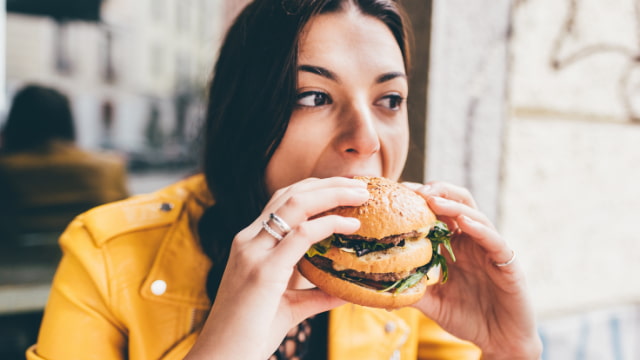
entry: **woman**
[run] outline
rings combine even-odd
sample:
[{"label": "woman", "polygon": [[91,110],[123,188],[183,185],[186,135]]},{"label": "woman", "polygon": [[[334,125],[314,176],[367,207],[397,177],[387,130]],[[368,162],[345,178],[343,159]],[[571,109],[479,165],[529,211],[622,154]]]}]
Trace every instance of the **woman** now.
[{"label": "woman", "polygon": [[[406,24],[394,0],[255,0],[237,18],[223,43],[210,90],[206,136],[205,179],[196,176],[154,194],[95,209],[74,221],[61,241],[65,254],[54,282],[38,343],[28,351],[28,359],[89,358],[134,359],[298,359],[479,358],[478,347],[486,359],[534,359],[540,357],[540,346],[521,271],[504,241],[477,208],[466,190],[444,183],[406,184],[425,197],[440,218],[461,229],[453,243],[459,261],[451,265],[449,283],[433,287],[414,308],[390,312],[347,304],[311,287],[294,267],[309,246],[334,232],[351,233],[359,228],[357,220],[335,216],[312,217],[332,207],[363,204],[368,198],[364,183],[350,178],[355,175],[375,175],[398,179],[407,155],[408,131],[406,107],[408,59]],[[261,226],[273,212],[292,228],[279,240]],[[448,335],[421,311],[452,334],[474,343],[475,347]],[[328,321],[321,313],[332,308]]]}]

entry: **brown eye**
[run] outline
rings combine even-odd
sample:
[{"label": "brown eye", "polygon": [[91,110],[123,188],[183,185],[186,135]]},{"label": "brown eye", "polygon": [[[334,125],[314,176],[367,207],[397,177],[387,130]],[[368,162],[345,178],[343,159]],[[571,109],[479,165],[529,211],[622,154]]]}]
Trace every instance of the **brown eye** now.
[{"label": "brown eye", "polygon": [[328,94],[323,92],[315,91],[309,91],[299,94],[297,97],[297,105],[304,107],[315,107],[324,105],[331,104],[331,100]]},{"label": "brown eye", "polygon": [[401,96],[396,94],[391,94],[393,95],[389,95],[385,96],[381,99],[376,102],[376,105],[382,106],[391,110],[399,110],[401,106],[405,99]]}]

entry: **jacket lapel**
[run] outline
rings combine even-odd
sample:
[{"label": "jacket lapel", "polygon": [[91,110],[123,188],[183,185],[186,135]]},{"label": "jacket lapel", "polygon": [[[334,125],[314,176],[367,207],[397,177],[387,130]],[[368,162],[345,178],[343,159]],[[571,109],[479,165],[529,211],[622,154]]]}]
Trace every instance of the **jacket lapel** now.
[{"label": "jacket lapel", "polygon": [[[187,192],[183,188],[170,196],[159,206],[164,207],[165,211],[177,212],[177,219],[171,223],[165,234],[162,244],[147,277],[142,286],[141,291],[142,297],[154,301],[185,306],[192,306],[198,309],[209,309],[210,301],[206,293],[206,281],[209,270],[212,264],[210,260],[203,252],[192,225],[196,223],[193,219],[200,219],[205,206],[213,202],[202,192],[206,190],[202,176],[197,176],[186,181]],[[158,283],[163,284],[159,289]]]}]

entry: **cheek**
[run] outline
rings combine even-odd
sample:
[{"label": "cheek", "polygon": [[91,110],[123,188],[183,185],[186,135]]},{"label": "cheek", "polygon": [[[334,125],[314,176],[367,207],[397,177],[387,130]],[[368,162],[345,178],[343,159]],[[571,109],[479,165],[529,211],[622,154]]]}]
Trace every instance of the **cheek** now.
[{"label": "cheek", "polygon": [[286,165],[296,160],[291,158],[292,152],[287,150],[288,146],[285,138],[283,140],[270,159],[265,172],[265,185],[270,196],[277,190],[286,186],[287,179],[290,175],[289,172],[292,167]]},{"label": "cheek", "polygon": [[309,130],[302,127],[290,124],[282,140],[267,165],[265,176],[265,184],[270,195],[271,195],[277,190],[309,177],[311,173],[311,167],[314,162],[314,149],[317,147],[309,137]]},{"label": "cheek", "polygon": [[400,124],[391,127],[385,131],[384,136],[381,137],[382,147],[384,150],[385,176],[396,180],[401,174],[407,158],[409,147],[409,135],[408,122],[403,122],[400,126]]}]

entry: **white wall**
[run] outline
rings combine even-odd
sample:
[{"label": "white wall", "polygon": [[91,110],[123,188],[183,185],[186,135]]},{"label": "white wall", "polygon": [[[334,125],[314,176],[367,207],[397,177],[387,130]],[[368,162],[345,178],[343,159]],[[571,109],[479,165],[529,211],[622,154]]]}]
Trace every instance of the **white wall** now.
[{"label": "white wall", "polygon": [[[514,13],[514,35],[511,43],[512,69],[511,76],[511,119],[508,124],[502,205],[501,229],[521,253],[526,266],[536,307],[542,318],[568,312],[576,313],[619,304],[640,303],[640,254],[640,234],[635,226],[640,210],[640,125],[632,119],[637,116],[634,109],[640,102],[637,79],[633,75],[640,67],[629,55],[640,53],[636,27],[640,25],[640,15],[633,10],[634,0],[618,0],[606,2],[595,0],[573,1],[578,6],[571,12],[572,1],[530,0],[520,2]],[[553,67],[553,61],[560,61],[565,66]],[[574,26],[566,32],[569,20]]]},{"label": "white wall", "polygon": [[442,0],[433,2],[431,62],[428,104],[429,112],[427,139],[427,178],[448,180],[470,188],[483,211],[496,221],[500,232],[518,253],[525,269],[545,349],[543,360],[584,359],[640,359],[640,252],[640,232],[637,227],[640,208],[640,60],[640,8],[635,8],[636,0],[543,0],[475,1]]},{"label": "white wall", "polygon": [[507,51],[510,5],[510,0],[478,0],[474,1],[456,0],[433,1],[430,75],[428,90],[428,109],[426,179],[449,181],[468,188],[474,195],[481,209],[494,221],[498,216],[498,203],[504,124],[506,119]]},{"label": "white wall", "polygon": [[518,117],[513,119],[509,127],[503,196],[501,230],[518,250],[525,265],[537,310],[541,316],[551,316],[564,312],[579,312],[624,303],[637,303],[640,299],[640,267],[640,234],[635,226],[640,212],[640,168],[640,127],[614,123],[579,121],[533,117]]}]

